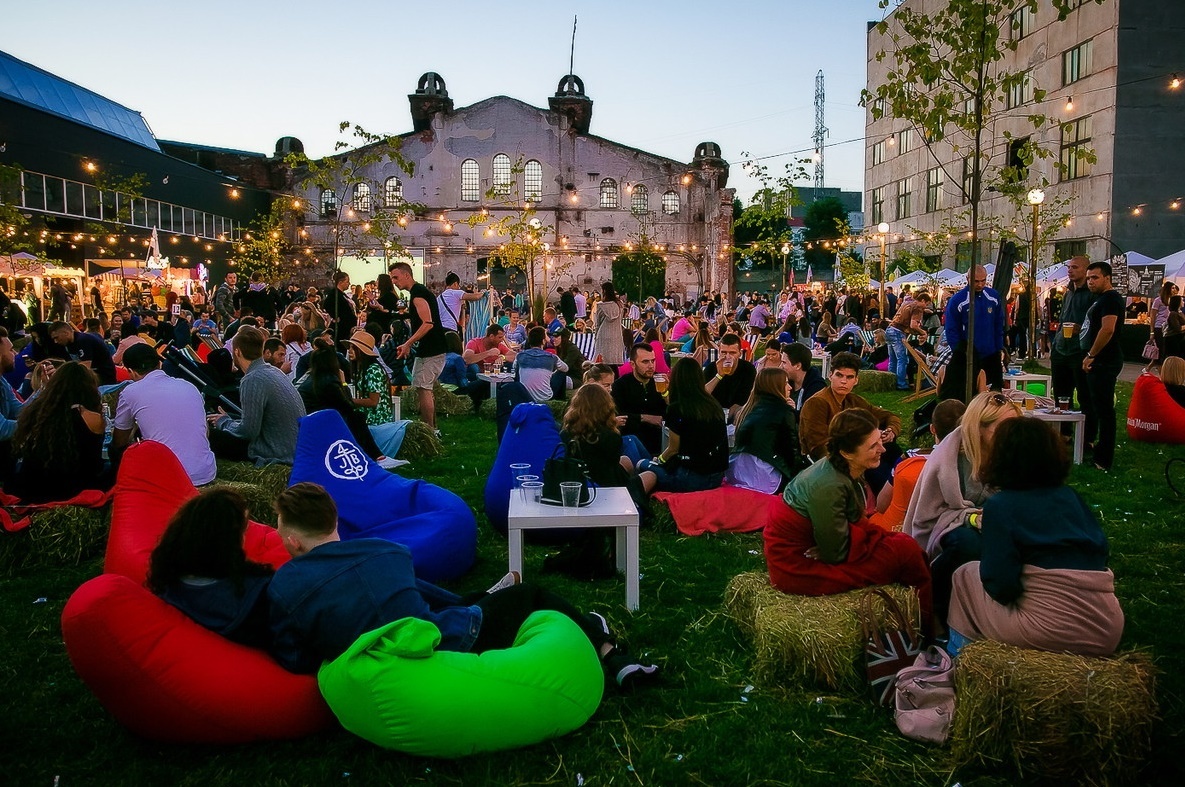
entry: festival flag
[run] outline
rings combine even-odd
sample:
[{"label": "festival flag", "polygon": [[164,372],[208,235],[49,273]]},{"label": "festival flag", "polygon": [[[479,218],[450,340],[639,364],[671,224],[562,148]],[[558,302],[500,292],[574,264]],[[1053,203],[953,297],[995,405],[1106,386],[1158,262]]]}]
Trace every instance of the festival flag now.
[{"label": "festival flag", "polygon": [[806,281],[809,285],[813,278],[813,271],[812,266],[808,264],[806,275]]}]

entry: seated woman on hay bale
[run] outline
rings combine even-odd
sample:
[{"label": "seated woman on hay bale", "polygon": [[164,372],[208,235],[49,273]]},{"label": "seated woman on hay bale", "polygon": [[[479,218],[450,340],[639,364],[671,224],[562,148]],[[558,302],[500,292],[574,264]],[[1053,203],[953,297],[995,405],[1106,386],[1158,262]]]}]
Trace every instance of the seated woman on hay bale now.
[{"label": "seated woman on hay bale", "polygon": [[1027,648],[1092,656],[1110,656],[1118,646],[1125,620],[1114,590],[1114,575],[1106,566],[1109,545],[1096,516],[1076,492],[1064,483],[1070,468],[1063,439],[1043,421],[1016,417],[998,428],[984,470],[984,480],[1000,490],[984,503],[981,560],[963,565],[954,574],[950,613],[950,652],[954,655],[969,640],[989,639]]},{"label": "seated woman on hay bale", "polygon": [[980,554],[979,522],[985,502],[993,491],[982,479],[983,468],[996,428],[1006,421],[1021,416],[1021,406],[999,393],[986,392],[975,396],[967,407],[957,428],[935,447],[919,476],[905,516],[903,532],[912,536],[925,551],[930,562],[934,586],[934,611],[939,623],[944,625],[949,604],[952,573],[962,564],[978,559]]},{"label": "seated woman on hay bale", "polygon": [[771,501],[764,533],[765,554],[772,584],[785,593],[799,595],[831,595],[869,586],[899,583],[916,588],[925,622],[929,620],[931,603],[930,576],[924,552],[909,535],[885,531],[867,521],[875,502],[863,478],[864,471],[879,464],[883,449],[879,424],[869,412],[857,408],[838,413],[830,422],[827,456],[801,472],[787,486],[782,496]]}]

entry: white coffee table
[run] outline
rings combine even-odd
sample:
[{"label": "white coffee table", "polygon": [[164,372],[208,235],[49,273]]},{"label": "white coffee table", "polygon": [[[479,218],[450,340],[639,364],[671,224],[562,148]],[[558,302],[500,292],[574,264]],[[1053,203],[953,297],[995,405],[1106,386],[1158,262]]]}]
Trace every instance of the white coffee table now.
[{"label": "white coffee table", "polygon": [[496,373],[481,373],[477,374],[478,380],[488,382],[490,386],[490,398],[496,400],[497,394],[497,385],[499,384],[513,381],[514,377],[513,373],[506,373],[498,372]]},{"label": "white coffee table", "polygon": [[606,487],[597,490],[596,499],[587,506],[567,514],[562,507],[524,501],[518,490],[511,490],[508,523],[509,570],[523,571],[523,531],[531,529],[590,528],[612,527],[616,529],[616,549],[617,569],[625,572],[626,586],[626,607],[631,610],[638,610],[640,593],[639,558],[639,518],[637,510],[627,490],[623,487]]},{"label": "white coffee table", "polygon": [[1032,382],[1040,382],[1045,384],[1046,388],[1046,395],[1051,397],[1053,396],[1051,375],[1035,374],[1029,373],[1009,374],[1005,373],[1003,377],[1004,388],[1018,388],[1018,384]]},{"label": "white coffee table", "polygon": [[1073,463],[1082,464],[1084,456],[1084,433],[1085,415],[1079,411],[1062,411],[1050,412],[1048,408],[1039,408],[1031,411],[1025,410],[1023,414],[1046,422],[1057,423],[1072,423],[1074,427],[1073,452]]}]

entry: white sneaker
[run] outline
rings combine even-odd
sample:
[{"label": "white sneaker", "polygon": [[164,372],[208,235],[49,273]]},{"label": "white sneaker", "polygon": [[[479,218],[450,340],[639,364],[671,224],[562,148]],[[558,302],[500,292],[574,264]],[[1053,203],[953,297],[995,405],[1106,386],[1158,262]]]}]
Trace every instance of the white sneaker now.
[{"label": "white sneaker", "polygon": [[486,591],[487,595],[500,591],[519,584],[521,581],[521,574],[517,571],[510,571]]},{"label": "white sneaker", "polygon": [[399,467],[405,464],[409,464],[406,461],[384,456],[376,460],[377,464],[384,470],[391,470]]}]

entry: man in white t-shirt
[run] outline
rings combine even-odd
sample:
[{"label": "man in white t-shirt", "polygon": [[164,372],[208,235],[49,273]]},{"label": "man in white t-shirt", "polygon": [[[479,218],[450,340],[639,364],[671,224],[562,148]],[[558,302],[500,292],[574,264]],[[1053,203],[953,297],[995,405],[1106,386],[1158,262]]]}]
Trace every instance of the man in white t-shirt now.
[{"label": "man in white t-shirt", "polygon": [[188,382],[168,376],[160,368],[160,360],[154,349],[146,344],[135,344],[124,352],[123,363],[134,382],[121,392],[115,418],[111,449],[113,453],[121,451],[130,441],[135,431],[141,439],[157,441],[165,445],[177,456],[194,485],[203,485],[215,480],[216,462],[209,443],[204,400],[196,387]]},{"label": "man in white t-shirt", "polygon": [[467,292],[461,289],[459,276],[453,272],[448,272],[445,281],[445,288],[437,298],[440,318],[442,327],[446,330],[461,332],[462,313],[465,301],[476,301],[485,297],[486,292]]},{"label": "man in white t-shirt", "polygon": [[574,288],[574,297],[576,305],[576,317],[579,319],[585,319],[587,316],[587,299],[584,293]]}]

